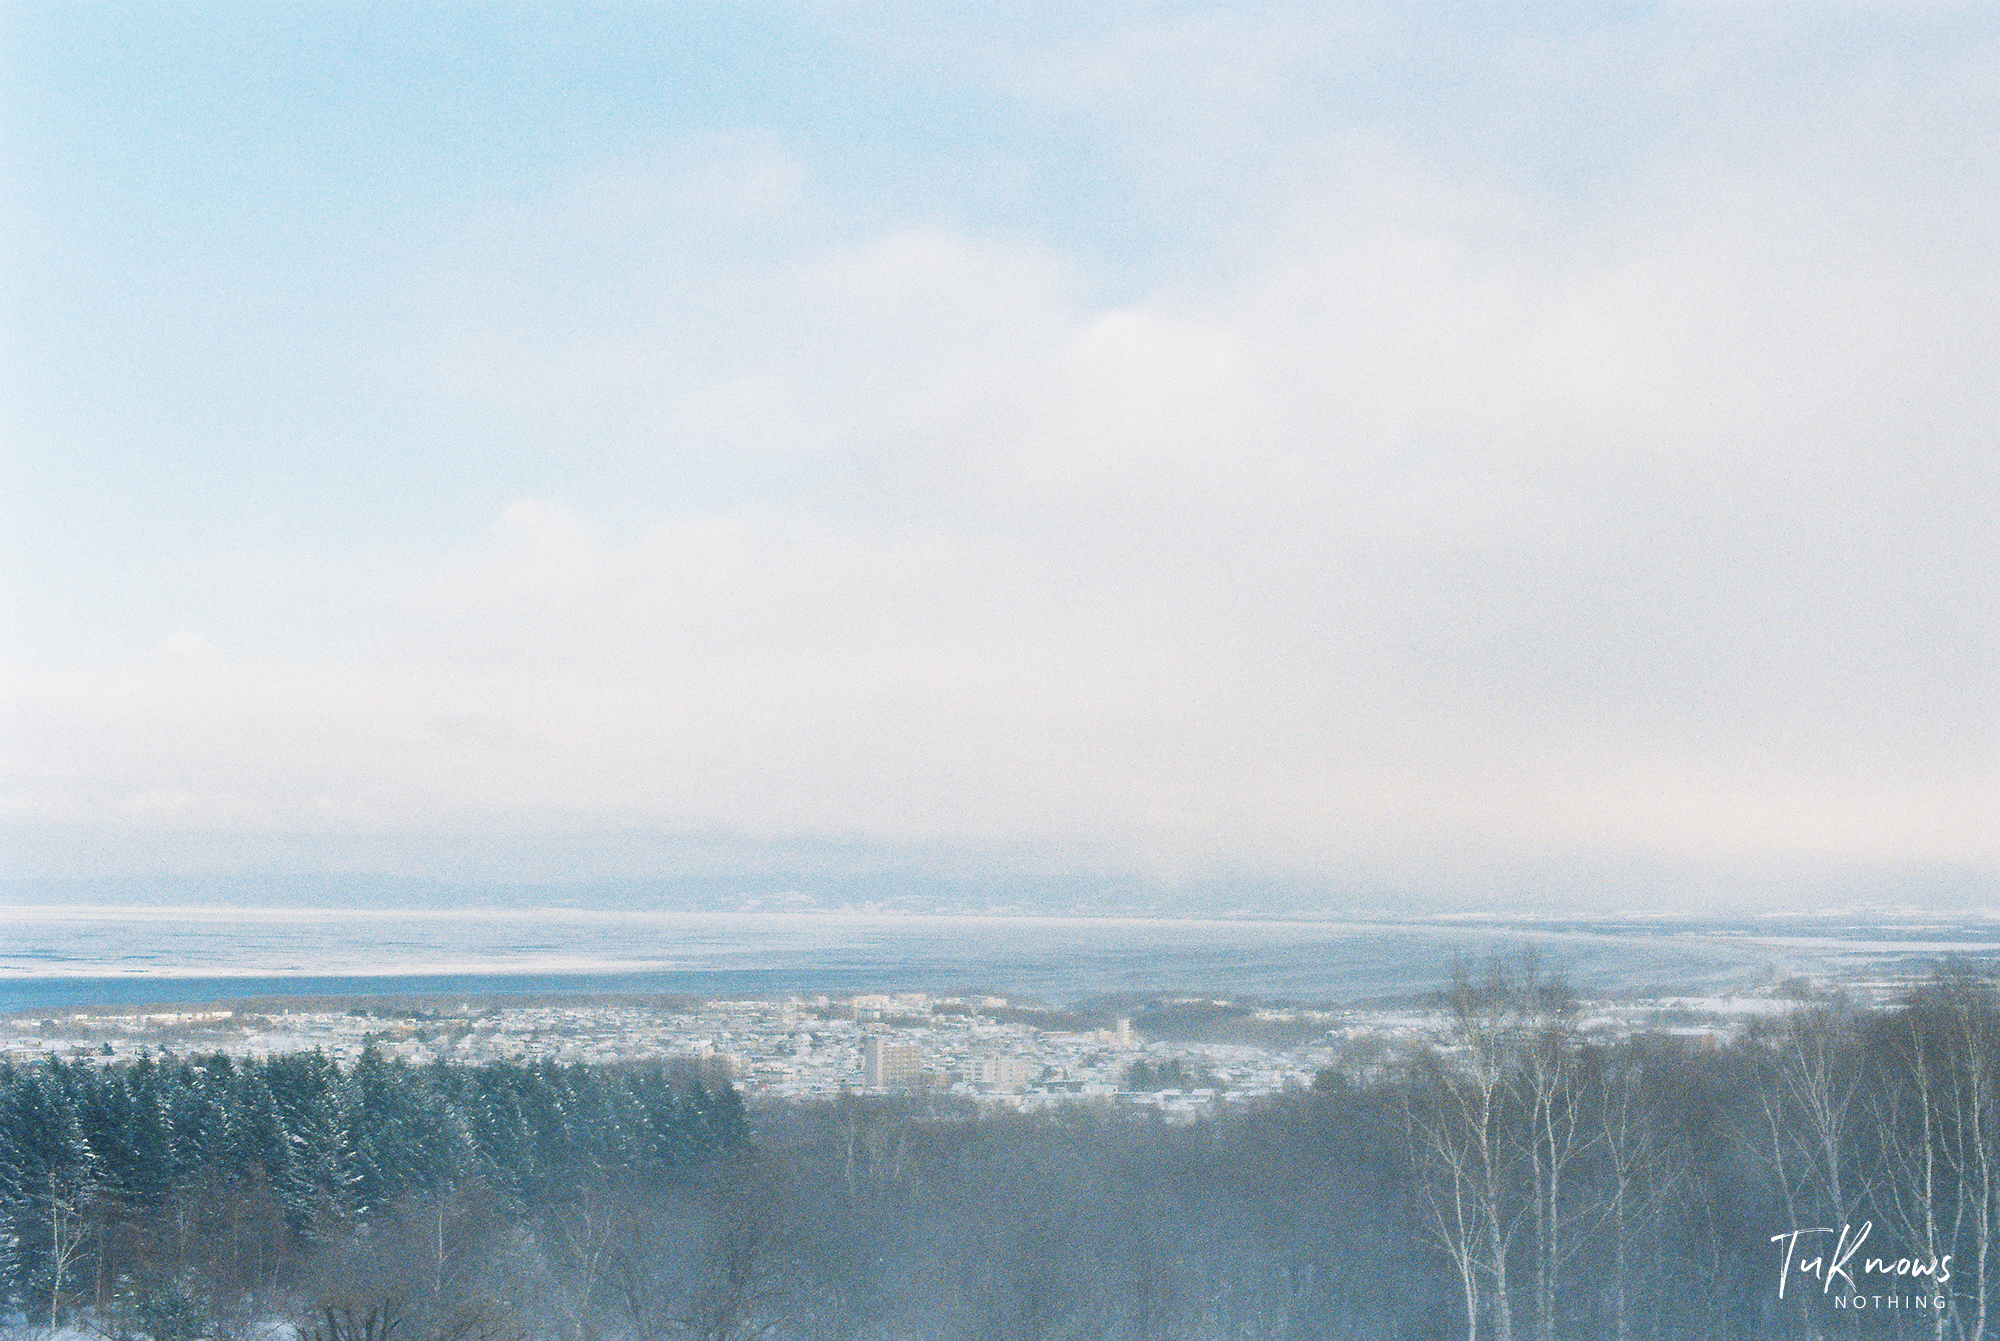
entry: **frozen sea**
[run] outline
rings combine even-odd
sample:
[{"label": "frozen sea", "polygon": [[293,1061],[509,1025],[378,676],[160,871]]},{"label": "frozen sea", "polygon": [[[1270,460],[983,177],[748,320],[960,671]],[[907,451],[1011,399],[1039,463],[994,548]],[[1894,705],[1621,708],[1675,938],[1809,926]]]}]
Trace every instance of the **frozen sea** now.
[{"label": "frozen sea", "polygon": [[1115,992],[1199,991],[1298,1001],[1362,1002],[1426,991],[1448,980],[1454,960],[1531,945],[1591,995],[1641,991],[1701,993],[1750,988],[1801,973],[1818,981],[1883,982],[1918,974],[1948,954],[2000,966],[2000,922],[1988,915],[1924,922],[1855,916],[1778,919],[1606,919],[1244,920],[785,912],[326,910],[196,907],[0,907],[0,1011],[204,1001],[258,996],[534,992],[688,992],[712,995],[847,991],[950,991],[976,987],[1058,1003]]}]

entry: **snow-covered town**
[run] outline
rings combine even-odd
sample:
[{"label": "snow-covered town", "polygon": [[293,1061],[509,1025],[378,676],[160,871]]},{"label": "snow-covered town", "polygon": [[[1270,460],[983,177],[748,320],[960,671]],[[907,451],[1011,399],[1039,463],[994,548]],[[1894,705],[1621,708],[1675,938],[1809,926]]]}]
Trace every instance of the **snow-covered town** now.
[{"label": "snow-covered town", "polygon": [[[531,1003],[357,998],[340,1002],[220,1004],[189,1009],[16,1015],[0,1021],[0,1056],[19,1063],[49,1055],[108,1064],[145,1054],[264,1056],[318,1050],[345,1064],[369,1046],[410,1064],[556,1061],[601,1064],[667,1059],[693,1062],[729,1079],[752,1101],[811,1099],[851,1092],[957,1095],[988,1105],[1028,1110],[1076,1103],[1146,1105],[1191,1119],[1215,1105],[1256,1100],[1335,1067],[1359,1075],[1374,1071],[1410,1043],[1438,1038],[1447,1022],[1435,1008],[1351,1009],[1264,1005],[1216,998],[1163,996],[1132,1003],[1124,1013],[1058,1011],[1003,996],[907,993],[758,999],[542,999]],[[1644,1030],[1724,1040],[1758,1018],[1796,1007],[1803,986],[1793,982],[1754,995],[1585,1004],[1576,1017],[1581,1030],[1604,1038]]]}]

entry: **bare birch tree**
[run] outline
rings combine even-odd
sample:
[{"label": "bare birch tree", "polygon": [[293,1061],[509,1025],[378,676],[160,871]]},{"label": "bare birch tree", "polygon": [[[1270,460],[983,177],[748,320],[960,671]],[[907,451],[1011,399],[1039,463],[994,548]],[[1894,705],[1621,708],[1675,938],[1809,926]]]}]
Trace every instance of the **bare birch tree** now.
[{"label": "bare birch tree", "polygon": [[1680,1166],[1684,1152],[1663,1128],[1651,1093],[1646,1065],[1640,1054],[1629,1048],[1610,1058],[1594,1085],[1596,1134],[1606,1175],[1602,1192],[1602,1222],[1608,1234],[1612,1257],[1610,1296],[1614,1341],[1627,1341],[1631,1335],[1631,1286],[1633,1247],[1637,1236],[1657,1226],[1673,1188],[1681,1183]]},{"label": "bare birch tree", "polygon": [[1589,1209],[1578,1206],[1569,1184],[1571,1167],[1590,1142],[1579,1085],[1579,1049],[1575,998],[1565,978],[1545,974],[1531,948],[1494,980],[1496,989],[1512,992],[1521,1036],[1513,1072],[1521,1118],[1516,1136],[1526,1148],[1525,1162],[1530,1178],[1529,1202],[1533,1219],[1537,1333],[1541,1341],[1554,1341],[1563,1270],[1582,1240],[1577,1231],[1589,1216]]},{"label": "bare birch tree", "polygon": [[1466,962],[1457,963],[1445,1000],[1448,1020],[1444,1050],[1434,1056],[1434,1071],[1419,1092],[1427,1099],[1412,1129],[1421,1149],[1430,1226],[1458,1266],[1469,1312],[1469,1337],[1477,1335],[1472,1307],[1482,1304],[1496,1341],[1512,1341],[1513,1322],[1509,1275],[1513,1240],[1524,1215],[1517,1189],[1519,1160],[1527,1143],[1517,1130],[1518,1106],[1514,1085],[1527,1013],[1521,986],[1523,975],[1510,962],[1496,957],[1478,982]]},{"label": "bare birch tree", "polygon": [[1487,1224],[1480,1197],[1481,1180],[1475,1171],[1474,1138],[1470,1125],[1461,1119],[1471,1106],[1452,1091],[1466,1084],[1433,1051],[1424,1050],[1404,1091],[1405,1123],[1425,1213],[1424,1224],[1434,1242],[1450,1259],[1459,1281],[1466,1316],[1468,1341],[1478,1341],[1481,1310],[1481,1277],[1487,1254],[1484,1246]]},{"label": "bare birch tree", "polygon": [[2000,1157],[1992,1147],[2000,1137],[2000,1092],[2000,1013],[1991,983],[1954,964],[1939,973],[1930,993],[1947,1031],[1949,1082],[1943,1116],[1949,1137],[1939,1147],[1956,1186],[1968,1244],[1972,1279],[1973,1317],[1962,1329],[1967,1341],[1983,1341],[1990,1321],[1996,1198],[2000,1198]]},{"label": "bare birch tree", "polygon": [[[1873,1200],[1903,1239],[1933,1264],[1952,1252],[1968,1210],[1954,1183],[1954,1168],[1948,1147],[1952,1130],[1962,1118],[1960,1079],[1953,1065],[1951,1024],[1939,992],[1920,994],[1888,1023],[1878,1075],[1870,1095],[1880,1173]],[[1931,1322],[1936,1341],[1943,1341],[1950,1331],[1950,1312],[1939,1309]]]},{"label": "bare birch tree", "polygon": [[58,1326],[62,1296],[72,1269],[83,1255],[89,1239],[90,1224],[88,1212],[90,1190],[83,1183],[64,1180],[57,1171],[48,1172],[47,1212],[48,1216],[50,1289],[49,1296],[49,1327],[52,1332]]}]

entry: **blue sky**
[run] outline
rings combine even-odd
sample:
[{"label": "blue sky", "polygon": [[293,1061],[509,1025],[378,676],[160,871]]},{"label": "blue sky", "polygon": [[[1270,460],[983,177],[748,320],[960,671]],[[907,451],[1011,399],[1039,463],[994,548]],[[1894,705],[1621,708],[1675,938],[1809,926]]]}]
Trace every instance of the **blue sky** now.
[{"label": "blue sky", "polygon": [[1885,887],[1993,890],[1995,782],[1995,68],[2000,26],[1986,5],[1628,5],[607,6],[13,5],[4,12],[8,848],[25,876],[360,872],[413,878],[625,880],[773,862],[806,881],[883,868],[963,879],[1289,888],[1576,894],[1613,871],[1641,894],[1748,899],[1878,871]]}]

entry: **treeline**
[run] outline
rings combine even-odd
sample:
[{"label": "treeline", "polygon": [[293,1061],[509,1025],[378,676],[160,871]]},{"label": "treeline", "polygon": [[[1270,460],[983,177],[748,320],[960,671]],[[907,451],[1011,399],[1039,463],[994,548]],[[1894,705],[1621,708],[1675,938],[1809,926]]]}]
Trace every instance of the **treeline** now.
[{"label": "treeline", "polygon": [[[763,1138],[814,1205],[841,1208],[798,1240],[791,1271],[849,1283],[852,1312],[833,1325],[774,1310],[773,1333],[806,1337],[1043,1338],[1535,1338],[1539,1341],[1991,1335],[2000,1190],[2000,1022],[1989,982],[1948,971],[1892,1009],[1858,1012],[1837,1001],[1806,1005],[1726,1043],[1707,1036],[1589,1037],[1565,983],[1521,958],[1462,972],[1437,1001],[1443,1025],[1427,1045],[1356,1054],[1356,1066],[1324,1070],[1311,1088],[1186,1127],[1131,1114],[937,1123],[861,1103],[769,1116]],[[878,1263],[856,1277],[837,1263]]]},{"label": "treeline", "polygon": [[1986,1338],[2000,1200],[2000,1018],[1989,982],[1952,970],[1884,1011],[1811,1003],[1725,1043],[1701,1037],[1592,1038],[1563,982],[1521,958],[1462,972],[1441,995],[1438,1036],[1322,1072],[1313,1086],[1180,1126],[1142,1110],[1067,1109],[1039,1117],[981,1115],[949,1101],[877,1098],[744,1110],[728,1089],[655,1069],[401,1067],[370,1056],[345,1073],[319,1057],[90,1069],[51,1063],[0,1074],[13,1300],[44,1322],[68,1316],[113,1336],[244,1341],[283,1318],[303,1341],[732,1341],[755,1337],[826,1341],[1206,1341],[1210,1338],[1780,1338],[1860,1335]]},{"label": "treeline", "polygon": [[434,1268],[465,1257],[470,1241],[562,1199],[580,1180],[615,1179],[636,1187],[678,1180],[746,1148],[747,1130],[741,1098],[725,1083],[706,1083],[698,1072],[654,1066],[612,1070],[553,1064],[412,1067],[370,1048],[346,1071],[318,1051],[251,1061],[216,1055],[172,1062],[147,1058],[116,1068],[49,1060],[28,1068],[0,1067],[0,1262],[9,1299],[31,1319],[53,1326],[74,1308],[99,1325],[169,1341],[250,1328],[270,1311],[328,1291],[355,1273],[358,1246],[407,1264],[418,1209],[427,1219]]}]

